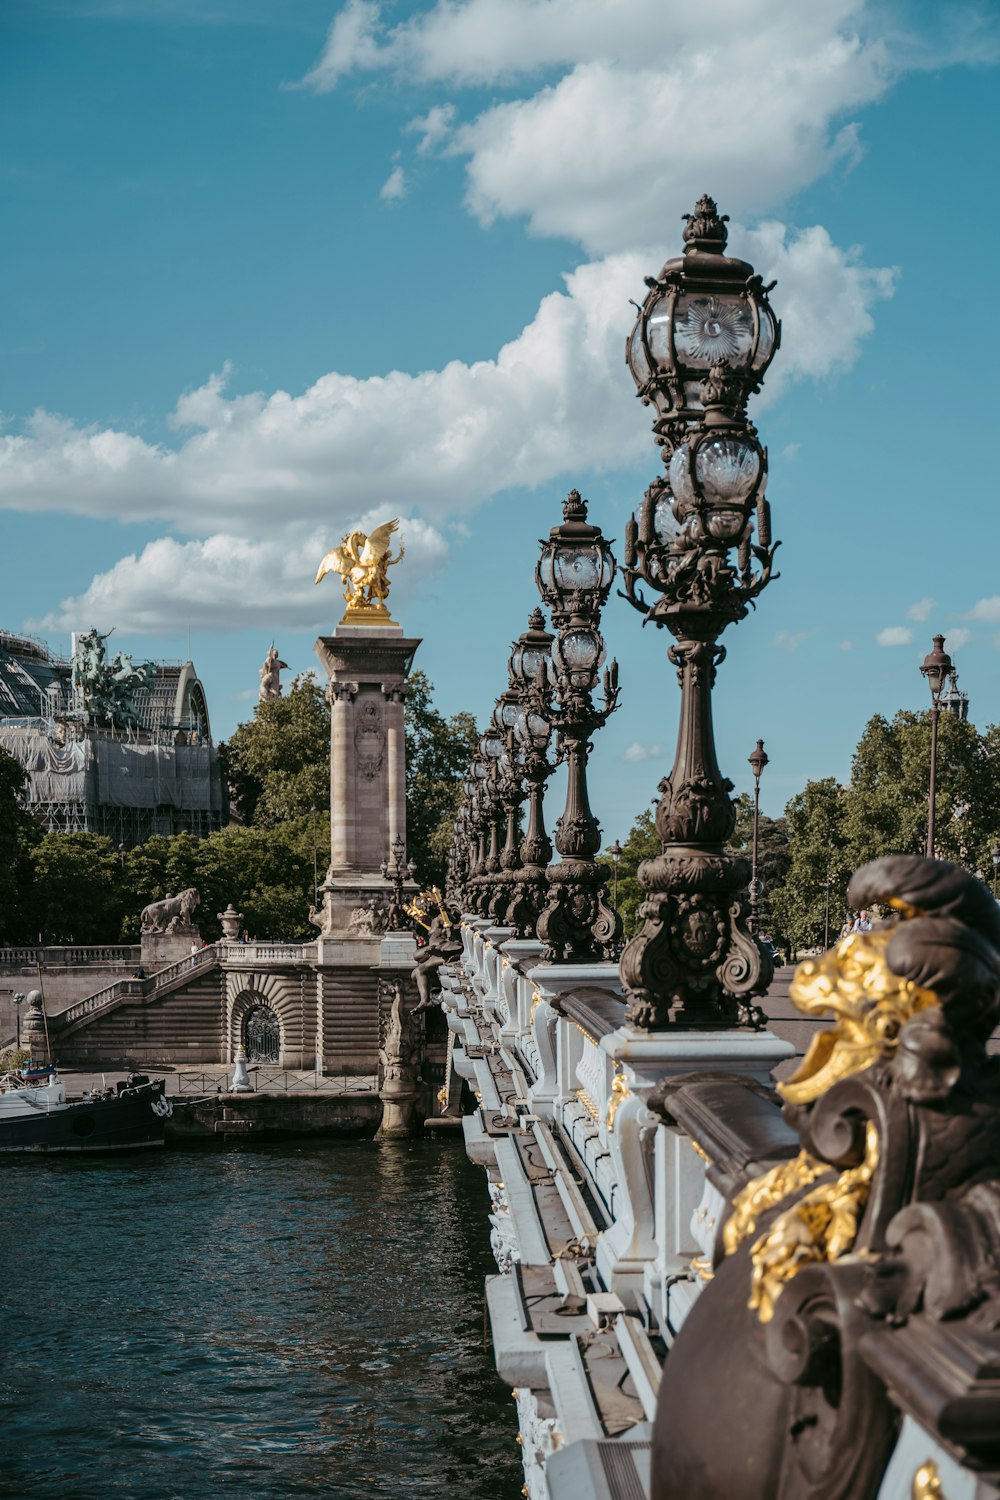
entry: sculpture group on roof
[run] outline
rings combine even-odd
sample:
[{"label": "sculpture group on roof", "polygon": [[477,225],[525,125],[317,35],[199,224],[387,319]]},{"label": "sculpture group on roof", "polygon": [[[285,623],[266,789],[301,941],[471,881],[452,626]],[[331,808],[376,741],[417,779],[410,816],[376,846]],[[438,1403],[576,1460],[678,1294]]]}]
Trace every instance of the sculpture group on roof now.
[{"label": "sculpture group on roof", "polygon": [[109,662],[104,644],[112,632],[102,634],[95,628],[78,636],[71,660],[71,681],[73,690],[82,696],[90,722],[100,727],[127,729],[138,725],[140,717],[135,697],[137,691],[149,685],[156,676],[157,666],[151,661],[135,663],[129,653],[119,652]]}]

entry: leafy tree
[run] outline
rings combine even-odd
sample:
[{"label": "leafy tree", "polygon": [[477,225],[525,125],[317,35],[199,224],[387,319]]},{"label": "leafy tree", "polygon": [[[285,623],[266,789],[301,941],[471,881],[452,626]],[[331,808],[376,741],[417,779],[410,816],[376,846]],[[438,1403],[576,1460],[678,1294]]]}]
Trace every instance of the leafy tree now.
[{"label": "leafy tree", "polygon": [[[654,858],[662,852],[662,841],[655,827],[654,816],[648,808],[639,814],[621,848],[617,872],[617,908],[622,919],[625,939],[636,935],[641,925],[638,910],[646,895],[637,877],[638,867],[643,860]],[[613,866],[613,860],[609,846],[604,852],[602,859]],[[614,897],[615,882],[612,877],[609,893]]]},{"label": "leafy tree", "polygon": [[219,747],[235,808],[244,823],[267,828],[308,814],[311,807],[329,809],[329,766],[330,714],[323,688],[309,675],[296,676],[284,697],[257,703],[253,719],[238,726],[229,741]]},{"label": "leafy tree", "polygon": [[414,671],[409,678],[410,691],[405,703],[407,827],[408,856],[417,863],[416,880],[423,886],[444,884],[452,827],[461,802],[463,779],[479,738],[473,715],[462,711],[446,719],[432,704],[433,686],[422,671]]},{"label": "leafy tree", "polygon": [[[922,853],[926,845],[931,727],[929,712],[899,711],[890,722],[878,714],[870,720],[854,753],[851,782],[845,797],[845,825],[851,858],[856,866],[887,853]],[[939,721],[936,790],[936,852],[940,857],[959,862],[988,881],[992,874],[991,849],[1000,831],[1000,729],[994,727],[980,735],[973,725],[943,711]]]},{"label": "leafy tree", "polygon": [[120,859],[109,838],[85,832],[45,833],[31,852],[32,881],[28,899],[31,929],[44,944],[85,943],[116,943],[119,939],[123,913]]},{"label": "leafy tree", "polygon": [[789,863],[783,882],[773,893],[771,904],[776,928],[793,949],[822,944],[828,932],[832,942],[840,928],[846,908],[846,889],[854,864],[849,851],[846,824],[846,792],[833,777],[811,782],[786,805],[786,817],[789,835]]},{"label": "leafy tree", "polygon": [[31,940],[30,920],[25,901],[32,876],[31,851],[39,837],[37,827],[26,808],[24,798],[27,776],[21,765],[4,751],[0,750],[0,942],[8,944]]}]

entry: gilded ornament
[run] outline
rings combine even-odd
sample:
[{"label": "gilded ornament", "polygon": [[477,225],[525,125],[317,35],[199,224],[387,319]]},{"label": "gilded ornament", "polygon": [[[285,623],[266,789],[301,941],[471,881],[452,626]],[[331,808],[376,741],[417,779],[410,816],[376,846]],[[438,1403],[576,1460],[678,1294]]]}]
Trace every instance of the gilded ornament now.
[{"label": "gilded ornament", "polygon": [[336,572],[342,580],[347,608],[342,623],[393,623],[385,603],[389,590],[387,574],[388,567],[400,561],[405,553],[402,542],[397,557],[390,556],[392,535],[399,527],[399,519],[392,519],[367,535],[358,528],[343,536],[340,546],[332,549],[322,558],[315,581],[317,585],[328,573]]},{"label": "gilded ornament", "polygon": [[938,1467],[933,1460],[928,1459],[919,1467],[914,1475],[911,1488],[911,1500],[946,1500],[941,1483]]},{"label": "gilded ornament", "polygon": [[723,1238],[726,1255],[734,1253],[743,1242],[755,1233],[759,1220],[793,1193],[813,1183],[820,1175],[832,1169],[803,1149],[795,1159],[782,1163],[746,1185],[734,1199],[733,1213],[724,1225]]},{"label": "gilded ornament", "polygon": [[[841,1172],[834,1180],[820,1184],[777,1218],[752,1247],[750,1252],[753,1269],[748,1307],[757,1311],[761,1323],[771,1322],[777,1297],[804,1264],[835,1261],[852,1250],[878,1162],[878,1132],[870,1121],[866,1128],[866,1144],[864,1158],[858,1166]],[[822,1171],[828,1170],[825,1164],[819,1164]]]},{"label": "gilded ornament", "polygon": [[596,1103],[586,1090],[581,1089],[576,1090],[576,1096],[595,1124],[599,1121],[599,1111]]},{"label": "gilded ornament", "polygon": [[616,1065],[617,1070],[612,1080],[611,1091],[607,1106],[606,1119],[606,1127],[609,1133],[613,1130],[615,1118],[619,1107],[623,1100],[630,1097],[630,1091],[620,1065]]},{"label": "gilded ornament", "polygon": [[861,1071],[894,1051],[903,1026],[919,1012],[938,1002],[935,993],[895,974],[887,966],[885,951],[894,929],[888,926],[865,933],[851,933],[820,957],[800,964],[788,992],[795,1006],[808,1017],[834,1012],[835,1026],[816,1035],[795,1075],[777,1087],[784,1098],[795,1105],[812,1102],[839,1080]]}]

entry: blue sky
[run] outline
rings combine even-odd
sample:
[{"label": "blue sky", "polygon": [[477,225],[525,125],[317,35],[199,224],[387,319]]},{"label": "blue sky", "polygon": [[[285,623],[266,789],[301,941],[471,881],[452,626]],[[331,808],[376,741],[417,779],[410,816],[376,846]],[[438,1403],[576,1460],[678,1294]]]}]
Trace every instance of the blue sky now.
[{"label": "blue sky", "polygon": [[[924,704],[918,666],[936,629],[947,632],[979,726],[1000,719],[1000,530],[993,454],[1000,313],[989,274],[999,226],[995,182],[1000,27],[994,7],[779,0],[452,0],[452,4],[297,0],[8,0],[0,17],[0,287],[0,492],[7,560],[3,626],[32,629],[65,650],[70,629],[98,626],[140,656],[194,656],[220,736],[251,710],[259,665],[272,638],[296,671],[313,666],[312,640],[340,616],[337,588],[313,589],[316,562],[350,525],[403,516],[407,550],[391,598],[447,713],[467,707],[484,720],[504,681],[506,648],[533,608],[536,549],[573,485],[590,497],[593,517],[616,539],[659,461],[621,356],[643,277],[680,249],[681,215],[707,190],[733,218],[731,245],[771,279],[785,339],[755,413],[771,461],[769,489],[782,574],[727,640],[716,696],[720,760],[741,790],[758,735],[770,753],[761,803],[775,814],[808,777],[848,774],[851,751],[869,715]],[[665,646],[619,598],[606,610],[605,635],[621,666],[622,707],[596,741],[593,796],[608,839],[624,835],[671,762],[678,700]]]}]

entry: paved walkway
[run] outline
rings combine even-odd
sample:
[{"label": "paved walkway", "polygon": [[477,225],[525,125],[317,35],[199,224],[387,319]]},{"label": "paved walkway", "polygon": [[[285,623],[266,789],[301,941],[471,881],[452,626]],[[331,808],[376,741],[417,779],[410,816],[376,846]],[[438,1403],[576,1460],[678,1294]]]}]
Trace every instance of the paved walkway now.
[{"label": "paved walkway", "polygon": [[[339,1095],[350,1093],[373,1093],[376,1087],[375,1075],[318,1074],[312,1070],[293,1070],[251,1065],[248,1070],[255,1092],[271,1094],[308,1094]],[[234,1067],[210,1064],[195,1065],[180,1063],[153,1065],[143,1069],[151,1078],[164,1078],[167,1095],[203,1096],[228,1092]],[[96,1072],[61,1068],[60,1075],[65,1081],[68,1095],[77,1097],[83,1093],[110,1086],[128,1077],[128,1070]]]}]

